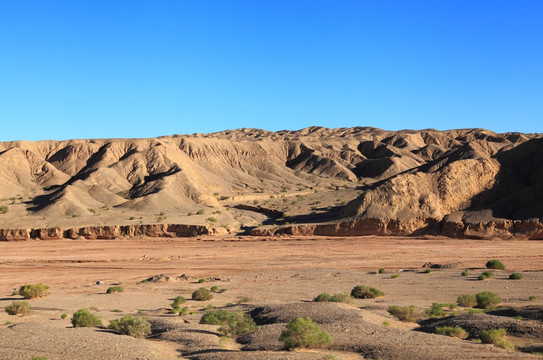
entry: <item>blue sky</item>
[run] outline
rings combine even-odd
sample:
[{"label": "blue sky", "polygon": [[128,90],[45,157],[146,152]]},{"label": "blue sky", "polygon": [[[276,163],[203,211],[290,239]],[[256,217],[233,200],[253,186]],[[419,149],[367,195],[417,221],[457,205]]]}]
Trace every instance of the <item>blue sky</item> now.
[{"label": "blue sky", "polygon": [[315,125],[329,127],[372,126],[391,130],[432,128],[441,129],[481,127],[497,131],[543,132],[543,1],[409,1],[363,0],[323,1],[262,0],[254,1],[4,1],[0,1],[0,140],[139,137],[210,132],[243,127],[263,128],[268,130],[297,129]]}]

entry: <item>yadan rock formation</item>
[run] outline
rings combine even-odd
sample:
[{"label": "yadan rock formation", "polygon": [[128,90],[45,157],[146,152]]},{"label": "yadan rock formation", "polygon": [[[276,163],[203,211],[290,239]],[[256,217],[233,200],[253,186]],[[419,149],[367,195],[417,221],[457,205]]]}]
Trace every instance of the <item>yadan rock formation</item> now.
[{"label": "yadan rock formation", "polygon": [[[389,131],[372,128],[349,128],[331,129],[313,127],[296,131],[271,132],[257,129],[240,129],[210,134],[178,135],[149,139],[113,139],[28,142],[22,141],[0,143],[0,196],[5,213],[0,215],[0,239],[69,237],[77,236],[92,237],[104,232],[119,236],[145,233],[145,230],[122,230],[122,226],[136,226],[132,220],[142,218],[138,225],[146,225],[159,214],[177,214],[174,223],[205,226],[193,234],[214,233],[211,217],[188,217],[201,209],[220,215],[219,222],[230,231],[246,227],[238,217],[226,215],[228,208],[256,210],[268,214],[282,213],[284,209],[255,206],[261,199],[288,198],[311,192],[313,199],[325,198],[340,189],[352,189],[353,197],[330,212],[299,208],[292,217],[286,210],[282,226],[251,226],[253,235],[293,234],[298,235],[420,235],[426,234],[478,238],[519,236],[543,239],[543,134],[497,133],[480,129],[451,130]],[[114,229],[84,231],[93,226],[118,226]],[[112,209],[108,216],[96,217],[98,209]],[[153,230],[148,233],[178,234],[175,231]],[[60,222],[62,230],[54,230],[54,222]],[[78,228],[69,235],[65,230]],[[128,222],[126,214],[134,214]]]}]

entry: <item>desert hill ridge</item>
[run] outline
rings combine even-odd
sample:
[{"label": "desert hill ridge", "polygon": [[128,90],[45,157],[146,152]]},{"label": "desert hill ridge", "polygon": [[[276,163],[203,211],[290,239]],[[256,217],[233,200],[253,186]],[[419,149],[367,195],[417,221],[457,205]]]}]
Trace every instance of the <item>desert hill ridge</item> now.
[{"label": "desert hill ridge", "polygon": [[[541,187],[543,134],[497,133],[482,129],[388,131],[370,127],[338,128],[310,127],[295,131],[286,130],[275,132],[257,129],[237,129],[208,134],[177,135],[146,139],[98,139],[55,141],[16,141],[0,143],[0,199],[7,212],[0,215],[0,229],[35,228],[141,224],[161,221],[182,224],[205,224],[233,231],[246,230],[271,222],[277,225],[288,222],[286,228],[265,226],[253,232],[264,234],[283,232],[310,231],[306,223],[333,222],[335,228],[342,227],[341,234],[355,233],[356,224],[371,222],[388,230],[365,229],[362,233],[405,234],[443,233],[444,228],[464,227],[468,224],[502,223],[509,221],[540,223],[543,216],[543,191]],[[238,209],[240,204],[285,213],[284,219],[270,219],[257,212]],[[510,230],[498,232],[493,229],[489,234],[500,236],[510,234]],[[466,232],[456,231],[451,236],[467,236]]]}]

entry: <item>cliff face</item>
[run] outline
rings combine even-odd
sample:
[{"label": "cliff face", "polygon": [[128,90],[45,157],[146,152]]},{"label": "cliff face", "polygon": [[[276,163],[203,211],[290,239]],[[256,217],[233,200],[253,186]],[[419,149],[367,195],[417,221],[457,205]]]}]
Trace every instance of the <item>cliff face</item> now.
[{"label": "cliff face", "polygon": [[[318,185],[337,189],[347,184],[361,195],[341,208],[340,217],[328,224],[287,226],[290,232],[311,232],[348,235],[373,234],[377,235],[438,233],[453,236],[475,236],[485,231],[489,234],[521,233],[516,230],[540,222],[543,216],[543,191],[541,179],[543,175],[543,140],[540,134],[496,133],[480,129],[402,131],[394,132],[371,128],[351,128],[331,129],[313,127],[296,131],[271,132],[257,129],[240,129],[211,134],[178,135],[151,139],[112,139],[0,143],[0,187],[1,205],[29,199],[25,214],[43,218],[65,218],[102,208],[115,210],[123,214],[125,210],[156,216],[160,212],[185,213],[194,211],[203,206],[222,208],[221,199],[242,199],[245,194],[273,194],[295,192],[300,188],[311,189]],[[148,230],[110,229],[103,225],[93,230],[76,230],[84,236],[128,236],[144,233]],[[56,230],[49,228],[25,236],[24,230],[13,230],[3,238],[58,238]],[[0,213],[0,228],[18,229],[16,216],[9,221]],[[252,204],[244,204],[241,200],[234,204],[239,209],[251,210]],[[263,227],[253,233],[272,231]],[[156,230],[167,235],[176,231]]]}]

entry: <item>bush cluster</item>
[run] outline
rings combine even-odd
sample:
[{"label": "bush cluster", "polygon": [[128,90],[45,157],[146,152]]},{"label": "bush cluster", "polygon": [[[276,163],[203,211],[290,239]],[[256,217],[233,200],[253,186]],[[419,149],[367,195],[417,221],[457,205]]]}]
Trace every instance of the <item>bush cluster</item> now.
[{"label": "bush cluster", "polygon": [[89,310],[85,309],[80,309],[73,314],[71,321],[74,327],[86,327],[103,326],[102,321],[96,315],[92,314]]},{"label": "bush cluster", "polygon": [[207,324],[220,325],[219,331],[226,336],[236,336],[257,330],[257,326],[253,319],[247,314],[242,311],[232,312],[224,310],[219,310],[217,311],[207,311],[202,317],[200,321],[201,324]]},{"label": "bush cluster", "polygon": [[124,289],[120,286],[111,286],[113,287],[109,287],[106,292],[108,293],[106,294],[119,293],[124,292]]},{"label": "bush cluster", "polygon": [[31,313],[31,308],[28,302],[24,301],[15,301],[5,307],[5,312],[9,314],[10,315],[27,315]]},{"label": "bush cluster", "polygon": [[398,306],[394,305],[389,307],[387,311],[401,321],[408,322],[416,322],[424,317],[421,310],[412,305],[408,306]]},{"label": "bush cluster", "polygon": [[499,261],[494,259],[495,260],[490,260],[485,264],[486,268],[491,269],[505,270],[505,266]]},{"label": "bush cluster", "polygon": [[139,317],[134,317],[130,315],[126,315],[121,318],[116,320],[112,320],[109,324],[108,328],[122,334],[127,335],[138,338],[143,338],[151,333],[150,326],[149,322],[145,318]]},{"label": "bush cluster", "polygon": [[475,295],[469,294],[462,294],[457,297],[457,303],[459,306],[466,307],[472,307],[476,305],[477,304],[477,300]]},{"label": "bush cluster", "polygon": [[210,290],[207,289],[202,287],[196,290],[192,293],[192,299],[194,300],[201,301],[205,301],[210,300],[214,297],[213,296]]},{"label": "bush cluster", "polygon": [[339,293],[332,295],[331,295],[327,293],[322,293],[313,299],[314,302],[334,302],[351,303],[352,301],[352,296],[349,295],[344,293]]},{"label": "bush cluster", "polygon": [[50,292],[48,291],[49,287],[40,283],[41,284],[29,284],[21,286],[18,293],[26,299],[30,299],[48,296]]},{"label": "bush cluster", "polygon": [[385,295],[383,292],[375,288],[363,285],[359,285],[354,287],[351,292],[351,296],[355,298],[361,299],[372,298],[380,297]]},{"label": "bush cluster", "polygon": [[436,334],[442,335],[463,339],[468,338],[469,334],[467,331],[462,328],[457,326],[453,327],[449,326],[446,326],[442,327],[436,327]]},{"label": "bush cluster", "polygon": [[298,318],[287,323],[286,328],[287,328],[280,336],[279,340],[283,342],[288,349],[300,347],[307,348],[315,348],[328,346],[332,343],[332,339],[326,331],[320,329],[309,316],[305,318]]},{"label": "bush cluster", "polygon": [[481,341],[484,343],[488,343],[493,344],[500,347],[508,349],[514,349],[514,345],[508,341],[504,338],[507,334],[505,329],[499,328],[501,329],[496,329],[484,330],[481,335]]}]

